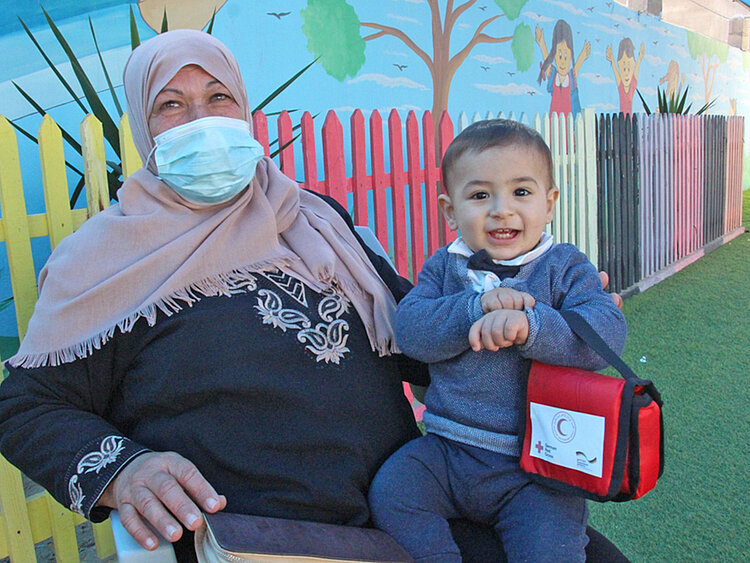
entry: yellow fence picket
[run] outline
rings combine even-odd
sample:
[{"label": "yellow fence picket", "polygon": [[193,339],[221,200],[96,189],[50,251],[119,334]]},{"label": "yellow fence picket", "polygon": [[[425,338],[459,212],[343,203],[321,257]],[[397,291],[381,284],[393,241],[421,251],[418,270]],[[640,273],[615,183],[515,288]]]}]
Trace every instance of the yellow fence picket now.
[{"label": "yellow fence picket", "polygon": [[[53,249],[67,236],[73,232],[73,227],[69,201],[69,196],[61,131],[48,114],[43,120],[38,134],[40,161],[41,165],[48,231],[51,248]],[[48,496],[47,505],[57,561],[75,563],[79,561],[77,543],[70,512]]]},{"label": "yellow fence picket", "polygon": [[0,508],[2,512],[2,530],[7,548],[7,554],[0,550],[0,558],[9,555],[13,562],[36,561],[33,537],[31,531],[31,527],[27,511],[22,479],[20,471],[10,464],[4,458],[0,457]]},{"label": "yellow fence picket", "polygon": [[64,507],[47,493],[46,500],[56,559],[57,563],[79,563],[80,559],[78,545],[75,530],[75,525],[73,517],[74,513]]},{"label": "yellow fence picket", "polygon": [[82,154],[84,170],[87,200],[87,215],[90,217],[109,206],[110,202],[102,126],[100,121],[92,114],[88,114],[80,126]]},{"label": "yellow fence picket", "polygon": [[[4,117],[0,115],[0,206],[3,214],[2,229],[7,251],[19,331],[25,331],[36,299],[36,285],[20,168],[16,137],[11,125]],[[3,538],[0,557],[10,555],[15,561],[32,561],[35,557],[34,543],[27,511],[21,473],[0,456],[0,509],[2,513],[2,524],[0,528]]]},{"label": "yellow fence picket", "polygon": [[36,278],[30,243],[30,229],[26,211],[16,137],[14,130],[6,118],[0,115],[0,208],[2,212],[3,239],[6,243],[11,281],[20,339],[24,335],[37,298]]},{"label": "yellow fence picket", "polygon": [[110,521],[106,519],[106,521],[95,524],[92,525],[94,539],[98,556],[102,559],[106,558],[115,553],[115,546],[113,534]]},{"label": "yellow fence picket", "polygon": [[53,249],[67,236],[73,232],[73,228],[69,202],[69,196],[61,132],[50,116],[46,115],[43,120],[38,133],[39,150],[46,209],[46,217],[51,248]]},{"label": "yellow fence picket", "polygon": [[119,123],[119,136],[121,148],[121,155],[123,174],[123,179],[129,177],[132,173],[141,168],[143,164],[133,141],[127,113],[123,115]]}]

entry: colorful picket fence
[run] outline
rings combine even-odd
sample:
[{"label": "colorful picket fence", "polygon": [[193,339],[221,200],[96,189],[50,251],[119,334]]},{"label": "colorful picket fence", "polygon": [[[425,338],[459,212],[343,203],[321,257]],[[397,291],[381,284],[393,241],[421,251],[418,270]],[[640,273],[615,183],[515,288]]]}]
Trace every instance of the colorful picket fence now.
[{"label": "colorful picket fence", "polygon": [[598,187],[600,268],[610,272],[613,290],[628,292],[643,290],[702,256],[706,251],[735,237],[742,233],[742,171],[744,119],[740,117],[669,115],[625,115],[599,115],[597,126]]},{"label": "colorful picket fence", "polygon": [[[573,242],[612,275],[615,289],[622,290],[656,277],[665,269],[693,258],[737,232],[741,224],[742,118],[656,118],[597,116],[589,109],[576,117],[561,115],[535,116],[532,125],[552,147],[555,181],[562,190],[550,230],[558,241]],[[350,116],[348,136],[335,112],[328,112],[319,133],[309,112],[301,116],[299,138],[286,111],[277,117],[276,142],[271,143],[268,119],[259,112],[253,118],[254,132],[269,154],[269,145],[282,147],[277,157],[281,171],[308,189],[331,195],[352,211],[356,225],[368,225],[392,256],[398,272],[414,280],[426,256],[456,237],[439,215],[437,201],[440,185],[440,157],[454,136],[454,125],[447,113],[441,116],[436,141],[429,111],[419,118],[411,111],[405,121],[393,110],[385,123],[377,111],[366,118],[359,109]],[[90,115],[80,124],[88,208],[69,210],[61,132],[48,116],[38,131],[46,213],[26,214],[16,136],[9,122],[0,115],[0,241],[6,244],[19,332],[22,338],[37,298],[30,238],[48,236],[52,248],[92,215],[109,205],[102,125]],[[83,521],[44,493],[25,498],[20,472],[0,457],[0,556],[19,562],[35,561],[34,544],[52,537],[57,561],[80,561],[74,526]],[[120,124],[123,169],[125,178],[141,166],[125,115]],[[112,555],[114,547],[108,523],[93,526],[99,557]],[[461,114],[455,127],[461,131],[470,121]],[[302,154],[301,170],[295,165],[295,154]]]}]

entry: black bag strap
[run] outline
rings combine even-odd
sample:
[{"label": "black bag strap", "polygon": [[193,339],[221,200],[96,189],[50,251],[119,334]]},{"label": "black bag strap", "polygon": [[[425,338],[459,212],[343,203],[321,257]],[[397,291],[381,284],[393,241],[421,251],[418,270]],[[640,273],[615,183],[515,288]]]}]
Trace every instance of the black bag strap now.
[{"label": "black bag strap", "polygon": [[621,376],[634,385],[645,387],[657,403],[661,405],[661,398],[659,393],[651,381],[639,378],[632,370],[610,347],[582,316],[577,312],[570,310],[559,310],[560,314],[567,323],[573,332],[578,336],[598,354],[621,374]]}]

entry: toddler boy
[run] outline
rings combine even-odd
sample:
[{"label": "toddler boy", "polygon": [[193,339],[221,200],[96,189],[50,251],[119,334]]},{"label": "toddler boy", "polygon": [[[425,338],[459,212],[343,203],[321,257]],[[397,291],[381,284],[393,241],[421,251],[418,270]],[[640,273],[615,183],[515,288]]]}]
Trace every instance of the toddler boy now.
[{"label": "toddler boy", "polygon": [[405,445],[387,460],[372,482],[370,499],[373,522],[393,536],[418,562],[461,562],[461,556],[450,532],[448,519],[463,518],[491,525],[502,539],[509,561],[585,561],[587,513],[585,499],[562,493],[532,482],[520,468],[519,426],[524,416],[524,393],[531,360],[592,370],[601,369],[607,364],[572,332],[558,311],[570,308],[580,314],[618,354],[623,350],[626,333],[625,318],[604,290],[595,266],[572,244],[555,244],[544,229],[551,222],[559,190],[554,186],[551,152],[539,134],[520,123],[499,119],[475,123],[458,135],[447,150],[441,165],[446,192],[438,200],[450,228],[460,232],[460,239],[438,250],[424,265],[415,288],[399,303],[395,323],[397,343],[404,353],[430,365],[431,383],[426,393],[424,423],[428,434]]}]

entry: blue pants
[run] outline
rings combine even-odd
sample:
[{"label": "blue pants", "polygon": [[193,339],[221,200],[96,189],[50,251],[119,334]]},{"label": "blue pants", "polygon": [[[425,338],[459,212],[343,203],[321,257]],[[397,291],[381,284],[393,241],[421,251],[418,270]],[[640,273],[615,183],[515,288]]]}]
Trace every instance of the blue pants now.
[{"label": "blue pants", "polygon": [[462,562],[460,552],[452,538],[447,519],[463,518],[491,525],[502,539],[509,561],[554,562],[585,561],[586,531],[588,513],[585,499],[558,492],[532,482],[520,468],[518,458],[470,446],[429,434],[406,444],[387,460],[375,477],[370,489],[369,498],[372,518],[375,525],[387,532],[420,563]]}]

